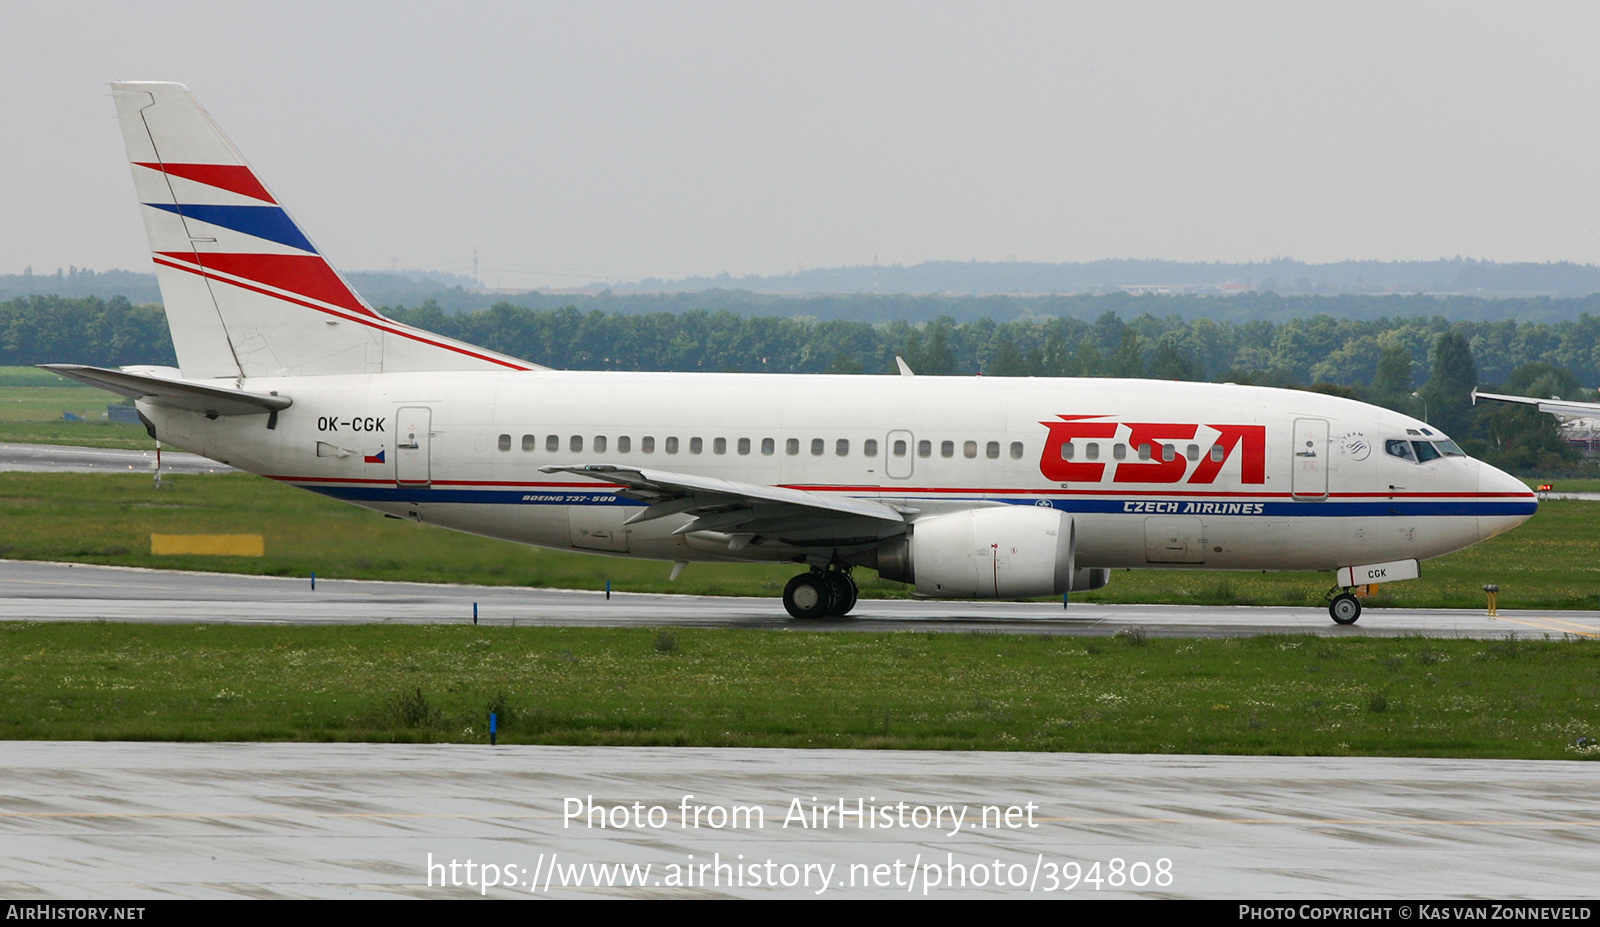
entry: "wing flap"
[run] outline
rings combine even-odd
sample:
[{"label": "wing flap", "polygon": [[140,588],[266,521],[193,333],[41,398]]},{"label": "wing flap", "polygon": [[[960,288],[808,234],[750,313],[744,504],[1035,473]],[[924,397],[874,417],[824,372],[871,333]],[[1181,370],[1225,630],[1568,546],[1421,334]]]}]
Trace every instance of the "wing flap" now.
[{"label": "wing flap", "polygon": [[674,535],[705,531],[749,534],[766,533],[792,527],[817,528],[860,519],[876,523],[878,529],[905,524],[905,516],[893,507],[873,501],[659,470],[595,464],[575,466],[552,465],[540,468],[545,473],[565,472],[623,486],[618,495],[648,503],[647,508],[627,520],[629,525],[677,514],[690,514],[693,519],[674,531]]}]

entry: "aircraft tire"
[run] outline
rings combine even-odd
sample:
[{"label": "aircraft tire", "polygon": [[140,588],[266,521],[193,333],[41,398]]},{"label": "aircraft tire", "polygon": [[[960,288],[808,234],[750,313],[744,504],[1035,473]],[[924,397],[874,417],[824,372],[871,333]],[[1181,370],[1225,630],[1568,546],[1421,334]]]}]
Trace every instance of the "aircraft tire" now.
[{"label": "aircraft tire", "polygon": [[829,584],[821,573],[803,573],[792,578],[786,586],[783,595],[784,607],[793,618],[801,620],[823,618],[832,614],[835,603],[835,597]]},{"label": "aircraft tire", "polygon": [[858,588],[849,574],[842,571],[835,571],[824,574],[834,599],[834,606],[829,615],[835,617],[842,617],[846,615],[854,608],[858,598]]},{"label": "aircraft tire", "polygon": [[1361,613],[1361,605],[1358,599],[1347,593],[1343,593],[1331,600],[1329,607],[1330,616],[1335,623],[1346,626],[1355,624]]}]

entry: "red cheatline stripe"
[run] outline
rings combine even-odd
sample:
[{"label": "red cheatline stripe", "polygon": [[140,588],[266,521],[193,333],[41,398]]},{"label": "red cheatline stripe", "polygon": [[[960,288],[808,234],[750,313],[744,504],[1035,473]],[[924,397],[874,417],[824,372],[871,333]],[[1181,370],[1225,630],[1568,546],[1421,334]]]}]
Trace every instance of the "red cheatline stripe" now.
[{"label": "red cheatline stripe", "polygon": [[[931,487],[794,484],[783,487],[803,491],[843,493],[878,492],[889,494],[915,493],[1010,494],[1067,496],[1076,495],[1191,497],[1206,498],[1247,498],[1258,499],[1291,498],[1291,494],[1241,491],[1209,491],[1106,489],[1078,490],[1043,488]],[[1407,492],[1331,493],[1330,498],[1504,498],[1525,499],[1535,495],[1530,491],[1526,493],[1506,492]]]},{"label": "red cheatline stripe", "polygon": [[138,166],[145,167],[271,203],[277,204],[247,165],[193,164],[180,164],[152,162],[133,162]]},{"label": "red cheatline stripe", "polygon": [[1044,495],[1100,495],[1123,496],[1131,495],[1188,496],[1207,498],[1235,497],[1240,498],[1291,498],[1289,493],[1205,491],[1108,489],[1098,490],[1069,490],[1046,488],[944,487],[916,487],[892,485],[880,486],[836,486],[800,484],[783,487],[805,491],[828,492],[880,492],[889,494],[910,493],[1009,494]]},{"label": "red cheatline stripe", "polygon": [[246,279],[365,315],[376,316],[345,284],[321,256],[313,255],[233,254],[185,252],[156,252],[164,256],[201,265],[207,269]]},{"label": "red cheatline stripe", "polygon": [[418,342],[471,357],[514,370],[528,371],[535,369],[522,363],[478,353],[458,345],[445,343],[421,336],[416,330],[403,329],[393,325],[378,324],[374,319],[382,320],[382,316],[348,315],[344,312],[318,305],[238,281],[206,273],[204,269],[177,264],[157,256],[152,260],[159,265],[191,273],[307,308]]}]

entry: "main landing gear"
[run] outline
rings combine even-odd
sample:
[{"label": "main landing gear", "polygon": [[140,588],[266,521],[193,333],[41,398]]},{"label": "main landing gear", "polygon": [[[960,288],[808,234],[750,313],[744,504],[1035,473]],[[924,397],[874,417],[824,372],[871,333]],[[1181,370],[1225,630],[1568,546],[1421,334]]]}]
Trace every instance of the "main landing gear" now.
[{"label": "main landing gear", "polygon": [[1329,612],[1332,619],[1337,624],[1346,626],[1355,624],[1360,616],[1362,608],[1358,599],[1353,595],[1347,592],[1342,592],[1329,599]]},{"label": "main landing gear", "polygon": [[786,586],[783,595],[784,606],[791,616],[797,619],[812,619],[845,616],[857,603],[858,589],[847,570],[814,570],[795,576]]}]

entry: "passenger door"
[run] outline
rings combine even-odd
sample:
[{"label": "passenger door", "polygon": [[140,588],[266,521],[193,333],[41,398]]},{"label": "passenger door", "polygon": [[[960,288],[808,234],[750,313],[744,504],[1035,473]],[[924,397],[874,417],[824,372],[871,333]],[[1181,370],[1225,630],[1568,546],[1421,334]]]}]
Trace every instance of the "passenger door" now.
[{"label": "passenger door", "polygon": [[1292,465],[1291,492],[1294,499],[1313,501],[1326,499],[1328,495],[1329,422],[1321,419],[1297,419],[1294,423],[1294,436],[1292,444]]},{"label": "passenger door", "polygon": [[431,483],[431,409],[427,407],[402,407],[397,411],[396,420],[395,470],[397,487],[428,487]]}]

